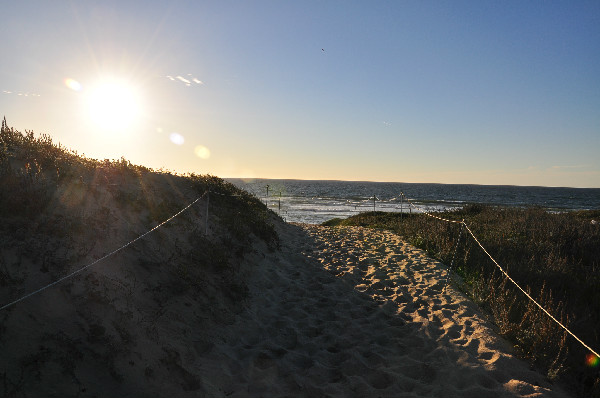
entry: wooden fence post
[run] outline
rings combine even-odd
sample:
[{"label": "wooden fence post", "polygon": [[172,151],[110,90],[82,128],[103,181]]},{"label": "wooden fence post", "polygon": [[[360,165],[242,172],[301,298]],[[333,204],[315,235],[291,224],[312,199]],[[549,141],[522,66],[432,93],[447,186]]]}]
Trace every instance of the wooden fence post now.
[{"label": "wooden fence post", "polygon": [[207,237],[208,233],[208,229],[209,211],[209,205],[210,195],[210,191],[208,191],[207,194],[206,214],[205,225],[205,234]]}]

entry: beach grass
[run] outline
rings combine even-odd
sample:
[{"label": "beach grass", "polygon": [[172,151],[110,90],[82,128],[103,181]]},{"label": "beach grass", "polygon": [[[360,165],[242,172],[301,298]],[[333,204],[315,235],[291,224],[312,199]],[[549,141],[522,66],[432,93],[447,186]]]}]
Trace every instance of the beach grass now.
[{"label": "beach grass", "polygon": [[[111,387],[119,391],[136,359],[125,367],[119,365],[119,358],[127,357],[150,336],[155,341],[166,328],[161,318],[169,311],[176,314],[194,311],[188,322],[200,332],[208,334],[213,326],[231,321],[247,299],[248,285],[240,259],[259,246],[271,251],[280,246],[274,223],[282,221],[258,199],[215,176],[191,174],[182,175],[135,165],[125,159],[90,159],[53,142],[49,135],[36,136],[31,130],[23,133],[9,127],[4,119],[0,133],[0,304],[11,304],[0,313],[0,337],[3,354],[0,391],[1,396],[44,396],[54,381],[62,392],[76,388],[83,376],[75,371],[77,363],[99,363],[98,372],[108,371],[108,393]],[[19,301],[24,295],[84,268],[88,270],[27,300]],[[53,378],[42,370],[50,363],[62,363],[62,376]],[[54,311],[72,311],[68,317],[46,315],[40,308],[45,301]],[[163,333],[166,349],[180,341],[167,333]],[[29,330],[27,336],[15,332],[14,324],[20,325]],[[166,371],[147,365],[145,375]],[[168,223],[163,223],[186,207],[186,211]],[[69,349],[52,349],[56,341]],[[120,247],[126,249],[108,257]],[[107,257],[101,264],[87,267]],[[27,348],[19,342],[28,339]],[[155,355],[145,351],[147,358]]]},{"label": "beach grass", "polygon": [[[0,370],[4,382],[0,389],[7,397],[21,392],[46,363],[61,363],[66,387],[76,380],[75,363],[93,355],[94,363],[105,363],[110,383],[118,391],[130,368],[149,376],[182,368],[171,347],[178,340],[166,331],[158,361],[167,367],[132,365],[134,348],[150,335],[154,341],[160,334],[161,316],[170,309],[175,318],[194,309],[190,321],[196,330],[206,330],[211,323],[230,324],[248,296],[248,284],[240,265],[245,255],[261,258],[281,245],[274,223],[282,222],[259,199],[212,175],[180,175],[135,165],[123,158],[115,160],[92,160],[53,142],[50,136],[16,132],[3,121],[0,133],[0,244],[0,282],[3,303],[23,294],[28,286],[41,286],[105,254],[165,221],[196,199],[202,198],[201,205],[191,207],[185,215],[157,230],[99,273],[88,273],[81,280],[62,286],[53,299],[76,312],[65,318],[35,313],[47,323],[10,308],[1,315],[0,336],[17,336],[6,320],[29,322],[32,335],[41,344],[30,344],[26,350],[14,343],[4,345],[5,358],[12,358],[11,370]],[[519,282],[523,282],[537,298],[588,343],[597,346],[599,297],[597,289],[598,253],[598,212],[549,214],[540,209],[501,209],[470,205],[461,211],[443,214],[458,220],[464,219],[491,252]],[[585,396],[598,393],[598,368],[579,367],[580,348],[530,305],[520,299],[463,231],[458,245],[459,228],[418,214],[410,216],[386,213],[365,213],[349,219],[330,222],[336,225],[358,225],[390,229],[449,265],[457,247],[454,268],[462,275],[473,298],[491,313],[498,327],[532,363],[544,368],[551,379],[571,377]],[[182,372],[185,388],[196,389],[200,384],[192,374]],[[63,333],[65,319],[72,323],[73,330]],[[61,344],[70,350],[39,348]],[[118,358],[132,358],[125,367]],[[581,291],[571,297],[567,294],[578,287]],[[35,388],[47,388],[39,379]]]},{"label": "beach grass", "polygon": [[[600,346],[599,326],[600,321],[600,210],[552,213],[540,208],[509,208],[471,204],[459,210],[435,213],[442,217],[458,221],[464,220],[480,242],[509,275],[545,308],[587,344],[597,351]],[[561,379],[569,383],[582,396],[600,396],[600,373],[598,367],[589,366],[589,352],[536,306],[506,278],[460,224],[447,223],[422,214],[408,214],[371,212],[357,215],[343,220],[337,219],[324,223],[331,226],[360,226],[392,230],[446,265],[453,264],[453,270],[463,278],[467,292],[479,305],[487,311],[501,334],[514,344],[520,356],[530,361],[533,366],[543,369],[550,379]]]},{"label": "beach grass", "polygon": [[[56,240],[55,246],[72,247],[74,236],[81,240],[87,235],[93,242],[95,235],[107,236],[125,223],[137,227],[126,236],[132,239],[168,219],[197,198],[202,198],[202,204],[195,205],[193,221],[189,221],[191,253],[186,253],[198,263],[224,270],[231,266],[233,258],[241,256],[250,249],[250,240],[255,237],[262,240],[271,248],[276,248],[279,244],[272,220],[276,215],[254,196],[215,176],[191,174],[182,175],[135,165],[124,158],[98,160],[88,158],[53,142],[49,135],[34,136],[33,131],[20,132],[8,126],[3,119],[0,137],[0,212],[2,219],[0,231],[26,242]],[[21,280],[5,267],[0,267],[0,286],[18,285]],[[191,282],[205,271],[196,270],[195,275],[188,268],[179,272]],[[211,195],[209,210],[206,202]],[[83,253],[90,250],[78,250]]]}]

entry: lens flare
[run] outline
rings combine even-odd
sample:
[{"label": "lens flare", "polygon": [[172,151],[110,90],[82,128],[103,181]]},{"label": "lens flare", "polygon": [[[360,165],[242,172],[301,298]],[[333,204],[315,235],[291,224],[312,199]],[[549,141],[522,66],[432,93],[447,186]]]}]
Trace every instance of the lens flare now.
[{"label": "lens flare", "polygon": [[591,353],[588,353],[586,357],[586,365],[590,367],[598,367],[598,366],[600,363],[600,358],[597,356]]},{"label": "lens flare", "polygon": [[206,160],[209,159],[211,154],[209,149],[207,147],[200,145],[199,145],[195,147],[194,151],[195,155],[202,159]]},{"label": "lens flare", "polygon": [[172,133],[171,133],[169,137],[171,141],[172,142],[177,145],[183,145],[185,141],[184,137],[181,134],[174,132]]},{"label": "lens flare", "polygon": [[66,78],[65,80],[64,78],[64,84],[70,89],[76,91],[81,91],[82,87],[82,85],[78,82],[75,80],[70,78]]}]

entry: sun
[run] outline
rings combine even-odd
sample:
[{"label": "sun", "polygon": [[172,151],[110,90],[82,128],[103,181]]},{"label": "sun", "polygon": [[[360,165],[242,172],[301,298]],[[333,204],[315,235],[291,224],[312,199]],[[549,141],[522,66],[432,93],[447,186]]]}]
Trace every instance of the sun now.
[{"label": "sun", "polygon": [[113,131],[122,131],[132,126],[139,119],[141,109],[139,96],[135,88],[131,83],[124,80],[112,79],[106,79],[99,82],[88,90],[86,97],[86,104],[89,117],[94,124],[103,129]]}]

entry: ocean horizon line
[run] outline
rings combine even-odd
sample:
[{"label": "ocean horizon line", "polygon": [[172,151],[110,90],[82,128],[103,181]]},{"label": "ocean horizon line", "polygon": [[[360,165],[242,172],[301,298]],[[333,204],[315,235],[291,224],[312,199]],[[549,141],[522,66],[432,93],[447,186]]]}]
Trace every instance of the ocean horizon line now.
[{"label": "ocean horizon line", "polygon": [[248,182],[257,180],[266,181],[287,181],[310,182],[337,182],[360,183],[402,184],[426,184],[433,185],[456,186],[467,186],[490,187],[507,187],[530,188],[582,189],[596,189],[600,190],[600,186],[596,187],[560,186],[542,185],[531,185],[509,184],[495,184],[473,183],[456,183],[434,182],[417,182],[395,181],[358,180],[331,179],[295,178],[280,178],[258,177],[220,177],[225,180],[240,180]]}]

